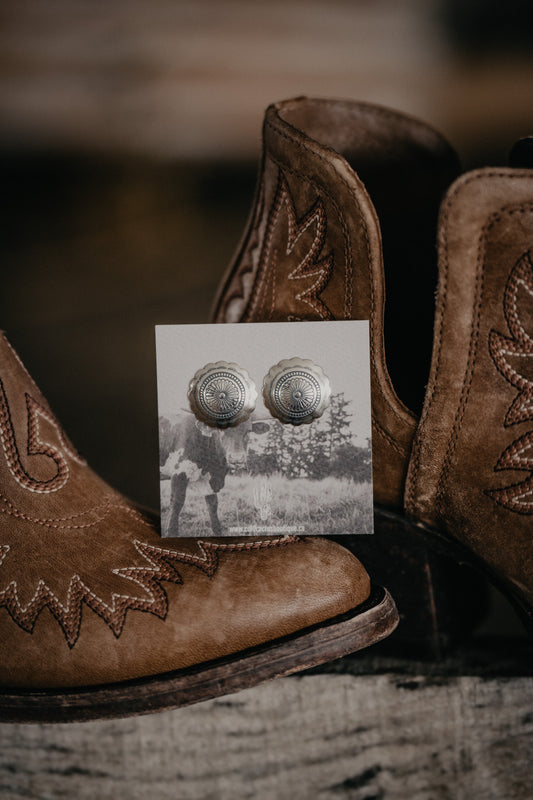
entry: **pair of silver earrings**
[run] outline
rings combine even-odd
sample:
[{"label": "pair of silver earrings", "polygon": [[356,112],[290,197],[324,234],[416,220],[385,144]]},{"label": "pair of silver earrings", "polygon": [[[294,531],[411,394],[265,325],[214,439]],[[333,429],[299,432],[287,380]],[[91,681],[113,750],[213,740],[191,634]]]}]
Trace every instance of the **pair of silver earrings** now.
[{"label": "pair of silver earrings", "polygon": [[[289,359],[284,359],[270,369],[263,381],[262,393],[265,405],[271,414],[282,422],[297,425],[308,423],[321,416],[329,402],[331,390],[329,381],[322,368],[311,360],[296,357]],[[219,361],[207,364],[196,372],[189,385],[188,396],[191,409],[199,420],[209,425],[223,428],[237,425],[250,417],[255,407],[257,396],[256,386],[246,370],[234,363]]]}]

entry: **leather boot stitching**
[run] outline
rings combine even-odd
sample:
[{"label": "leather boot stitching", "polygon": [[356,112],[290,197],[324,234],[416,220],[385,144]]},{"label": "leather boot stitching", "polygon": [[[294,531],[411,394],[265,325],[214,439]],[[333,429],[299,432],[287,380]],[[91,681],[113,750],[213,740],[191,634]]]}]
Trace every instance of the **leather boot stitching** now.
[{"label": "leather boot stitching", "polygon": [[[260,550],[287,545],[301,540],[293,536],[247,542],[232,542],[224,543],[198,540],[197,545],[200,555],[153,546],[136,539],[133,543],[137,552],[145,563],[141,566],[111,569],[112,573],[139,586],[144,596],[137,596],[113,592],[111,603],[106,603],[82,581],[79,575],[73,575],[70,580],[66,603],[62,604],[58,598],[42,579],[38,582],[31,600],[23,606],[19,600],[16,581],[12,581],[0,594],[0,608],[4,607],[18,626],[28,633],[33,633],[37,619],[43,608],[47,607],[60,625],[69,647],[73,648],[79,638],[83,602],[105,621],[116,638],[120,636],[124,627],[128,610],[148,612],[164,620],[168,610],[168,596],[161,585],[163,581],[183,585],[183,579],[176,566],[180,564],[192,566],[202,571],[208,578],[212,578],[218,569],[219,554]],[[9,545],[1,545],[0,550],[0,567],[11,549]]]},{"label": "leather boot stitching", "polygon": [[[515,208],[501,207],[497,212],[493,213],[481,231],[476,267],[475,304],[472,321],[467,365],[458,406],[437,484],[436,497],[437,510],[442,513],[446,486],[450,471],[454,453],[459,437],[465,412],[467,407],[474,374],[474,369],[478,345],[481,320],[481,311],[484,289],[484,261],[487,237],[492,228],[501,221],[504,215],[510,216],[531,211],[533,207],[529,204],[523,204]],[[514,273],[513,269],[506,284],[505,296],[509,297],[508,285]],[[507,498],[511,487],[507,487],[501,496],[503,501]],[[495,499],[500,490],[495,492],[486,492]],[[493,342],[496,332],[491,331],[490,337]],[[521,513],[533,513],[533,503],[530,511],[521,511]],[[508,320],[509,307],[504,311]],[[516,400],[511,407],[516,407]],[[524,262],[521,258],[519,265]],[[519,509],[512,507],[515,511]]]}]

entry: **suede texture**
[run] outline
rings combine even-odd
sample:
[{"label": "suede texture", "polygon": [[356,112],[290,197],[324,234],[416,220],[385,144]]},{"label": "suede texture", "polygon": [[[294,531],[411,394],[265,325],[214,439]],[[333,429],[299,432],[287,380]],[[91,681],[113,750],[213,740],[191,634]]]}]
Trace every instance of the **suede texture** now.
[{"label": "suede texture", "polygon": [[[457,172],[457,161],[447,146],[433,130],[408,116],[365,104],[300,98],[271,106],[266,113],[264,127],[264,151],[254,206],[247,231],[220,289],[213,316],[216,322],[370,319],[374,488],[376,501],[401,509],[407,465],[417,420],[399,399],[391,383],[385,357],[384,330],[385,297],[381,230],[377,212],[366,185],[371,186],[376,202],[391,225],[415,208],[437,208],[444,186]],[[421,251],[420,237],[409,230],[401,236],[387,235],[388,242],[400,239],[402,247],[391,248],[390,272],[397,274],[403,263],[413,264],[417,281],[424,283],[426,268],[426,243]],[[397,327],[409,336],[402,345],[412,362],[420,340],[421,311],[416,307],[417,325],[413,332],[413,314],[402,305]],[[352,166],[362,164],[366,186]],[[391,186],[396,194],[389,198]]]},{"label": "suede texture", "polygon": [[490,566],[494,573],[527,605],[533,604],[533,492],[531,481],[533,458],[531,426],[533,378],[533,272],[531,264],[533,245],[533,170],[487,169],[466,174],[451,189],[442,210],[439,239],[440,273],[432,369],[424,410],[415,441],[406,488],[406,509],[411,517],[459,539]]},{"label": "suede texture", "polygon": [[364,568],[348,551],[331,541],[290,537],[255,539],[160,539],[157,523],[108,486],[87,465],[70,444],[41,393],[4,337],[0,339],[0,475],[2,490],[0,497],[0,684],[20,688],[72,687],[108,683],[158,674],[223,657],[321,623],[357,607],[370,595],[370,581]]},{"label": "suede texture", "polygon": [[[407,513],[414,522],[439,531],[465,545],[529,615],[533,617],[533,365],[533,169],[488,169],[471,172],[452,182],[457,162],[434,131],[407,117],[364,104],[300,99],[272,106],[266,113],[261,179],[248,231],[224,282],[216,306],[217,321],[370,318],[371,336],[374,491],[375,502]],[[433,347],[429,379],[419,426],[397,398],[385,364],[385,352],[398,341],[396,375],[409,372],[410,362],[420,356],[411,333],[401,336],[409,314]],[[425,301],[435,322],[433,339],[425,327],[425,310],[409,303],[415,287],[423,278],[425,258],[432,272],[429,248],[416,246],[392,216],[406,221],[405,208],[412,216],[408,226],[424,239],[437,235],[437,223],[421,210],[425,202],[433,203],[450,181],[438,219],[438,288],[436,314],[431,297]],[[395,335],[384,344],[388,318],[383,314],[384,278],[379,219],[382,226],[387,290],[405,307],[403,315],[394,313]],[[389,242],[396,236],[401,240],[396,249]]]}]

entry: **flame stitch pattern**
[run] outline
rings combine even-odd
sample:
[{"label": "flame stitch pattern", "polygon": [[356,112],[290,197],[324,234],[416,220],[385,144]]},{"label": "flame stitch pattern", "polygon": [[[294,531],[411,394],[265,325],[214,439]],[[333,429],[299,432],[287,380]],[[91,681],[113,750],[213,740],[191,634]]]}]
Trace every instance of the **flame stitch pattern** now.
[{"label": "flame stitch pattern", "polygon": [[[288,284],[290,296],[303,305],[302,314],[308,319],[333,320],[334,316],[320,296],[331,279],[333,268],[333,253],[321,254],[326,241],[327,219],[322,201],[319,197],[307,212],[299,220],[286,178],[280,170],[276,190],[269,215],[259,262],[258,283],[250,301],[250,307],[244,319],[252,319],[256,309],[265,306],[271,320],[274,314],[276,295],[280,288],[276,286],[276,265],[280,259],[284,268],[282,276],[277,276],[283,281],[297,282],[294,286]],[[289,315],[290,319],[301,319],[301,316]],[[285,241],[283,241],[284,227],[286,231]]]},{"label": "flame stitch pattern", "polygon": [[[508,279],[504,295],[504,313],[511,336],[507,337],[493,330],[490,332],[489,341],[490,354],[498,370],[507,381],[518,390],[518,394],[507,412],[504,423],[506,427],[525,421],[533,420],[533,340],[526,328],[525,316],[531,326],[532,317],[531,302],[533,295],[533,266],[530,252],[526,252],[515,265]],[[526,480],[504,488],[487,492],[496,502],[515,512],[527,514],[533,514],[533,475],[531,474]],[[496,470],[528,470],[533,474],[533,430],[517,438],[502,454],[495,467]]]},{"label": "flame stitch pattern", "polygon": [[[76,575],[71,576],[66,603],[62,603],[44,581],[40,580],[30,601],[24,606],[20,603],[16,582],[12,581],[0,594],[0,606],[6,609],[16,624],[28,633],[32,633],[40,613],[46,606],[61,626],[69,647],[73,648],[79,638],[83,603],[104,620],[116,638],[120,636],[124,627],[128,610],[148,612],[164,620],[168,611],[168,597],[161,583],[166,582],[181,585],[184,581],[177,568],[178,564],[193,566],[212,579],[218,569],[219,553],[263,549],[284,545],[299,540],[293,536],[285,536],[281,538],[240,543],[234,542],[223,543],[198,540],[197,544],[198,554],[163,548],[136,540],[132,541],[136,550],[143,561],[143,565],[112,569],[113,573],[140,587],[144,596],[113,593],[111,603],[106,603]],[[7,545],[0,545],[0,567],[6,559],[11,548]]]}]

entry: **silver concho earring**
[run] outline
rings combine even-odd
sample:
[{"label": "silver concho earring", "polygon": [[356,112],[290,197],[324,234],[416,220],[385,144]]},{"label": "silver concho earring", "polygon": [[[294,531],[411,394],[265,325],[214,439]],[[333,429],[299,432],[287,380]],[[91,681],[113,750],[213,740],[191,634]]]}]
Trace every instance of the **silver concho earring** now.
[{"label": "silver concho earring", "polygon": [[237,425],[248,418],[254,409],[257,398],[257,392],[254,384],[247,371],[236,364],[222,361],[214,363],[209,363],[196,372],[189,385],[188,397],[191,408],[197,419],[211,426],[224,428]]},{"label": "silver concho earring", "polygon": [[270,369],[263,383],[263,396],[265,404],[272,415],[283,422],[298,425],[311,422],[322,415],[329,402],[331,391],[329,380],[320,366],[310,360],[295,357],[281,361]]}]

